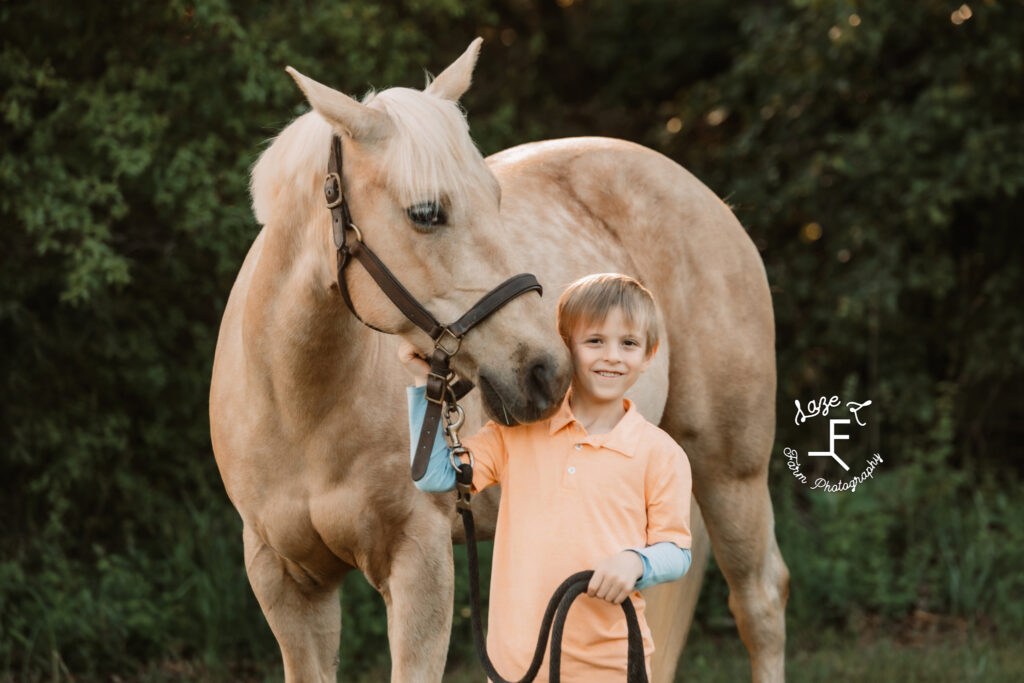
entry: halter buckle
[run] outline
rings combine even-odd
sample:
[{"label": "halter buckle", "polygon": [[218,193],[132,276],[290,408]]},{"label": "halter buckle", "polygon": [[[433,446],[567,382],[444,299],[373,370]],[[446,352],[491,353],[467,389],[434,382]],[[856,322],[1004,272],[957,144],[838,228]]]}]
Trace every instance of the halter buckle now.
[{"label": "halter buckle", "polygon": [[[434,348],[436,349],[440,348],[450,357],[455,355],[461,347],[461,338],[451,331],[448,326],[443,326],[440,334],[434,340]],[[455,342],[455,346],[454,350],[450,350],[445,346],[443,342],[445,334],[448,334]]]},{"label": "halter buckle", "polygon": [[449,394],[454,395],[449,384],[452,374],[450,370],[444,375],[439,374],[428,370],[427,377],[432,377],[438,380],[441,384],[441,397],[437,399],[431,398],[429,390],[425,397],[427,401],[442,406]]},{"label": "halter buckle", "polygon": [[338,173],[334,172],[329,172],[326,177],[324,187],[324,191],[327,202],[327,208],[332,209],[341,205],[344,199],[341,189],[341,179]]}]

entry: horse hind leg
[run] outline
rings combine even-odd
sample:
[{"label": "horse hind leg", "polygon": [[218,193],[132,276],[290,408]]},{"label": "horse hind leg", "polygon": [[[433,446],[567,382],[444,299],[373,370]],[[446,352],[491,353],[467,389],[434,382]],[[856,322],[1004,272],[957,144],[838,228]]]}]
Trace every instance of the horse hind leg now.
[{"label": "horse hind leg", "polygon": [[764,450],[763,464],[754,471],[739,472],[731,464],[744,453],[742,449],[758,442],[757,438],[743,439],[743,429],[737,431],[741,438],[694,461],[695,494],[704,513],[716,560],[729,586],[729,607],[736,621],[739,633],[751,658],[752,679],[756,683],[778,683],[784,680],[785,610],[789,589],[789,572],[779,550],[774,531],[774,516],[767,484],[768,446]]},{"label": "horse hind leg", "polygon": [[691,565],[685,576],[676,581],[655,585],[643,591],[646,603],[645,616],[656,647],[651,662],[651,683],[670,683],[675,680],[677,663],[685,645],[699,596],[705,570],[710,553],[710,543],[699,506],[692,500],[691,505]]},{"label": "horse hind leg", "polygon": [[302,572],[301,568],[288,561],[267,545],[248,527],[244,527],[243,534],[247,574],[255,594],[280,648],[283,660],[286,683],[332,683],[336,680],[337,660],[341,629],[341,614],[337,583],[327,586],[318,585]]}]

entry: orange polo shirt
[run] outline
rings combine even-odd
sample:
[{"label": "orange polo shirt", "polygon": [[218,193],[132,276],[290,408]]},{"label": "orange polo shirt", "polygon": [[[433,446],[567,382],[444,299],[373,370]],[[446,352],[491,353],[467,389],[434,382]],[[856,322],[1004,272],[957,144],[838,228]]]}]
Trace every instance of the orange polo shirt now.
[{"label": "orange polo shirt", "polygon": [[[496,483],[502,485],[492,565],[487,642],[492,661],[501,676],[515,681],[526,672],[535,647],[543,612],[555,588],[572,573],[593,568],[598,562],[624,550],[669,541],[684,549],[691,546],[689,519],[692,480],[689,464],[682,448],[666,433],[643,418],[628,399],[623,399],[626,413],[609,433],[590,437],[572,414],[567,394],[558,412],[548,420],[509,428],[490,421],[474,436],[463,440],[475,457],[473,488],[478,491]],[[563,642],[562,683],[623,683],[627,671],[627,626],[620,606],[584,595],[577,598],[567,616]],[[648,666],[654,647],[644,615],[645,602],[638,590],[630,594],[640,620]],[[548,653],[536,681],[548,681]]]}]

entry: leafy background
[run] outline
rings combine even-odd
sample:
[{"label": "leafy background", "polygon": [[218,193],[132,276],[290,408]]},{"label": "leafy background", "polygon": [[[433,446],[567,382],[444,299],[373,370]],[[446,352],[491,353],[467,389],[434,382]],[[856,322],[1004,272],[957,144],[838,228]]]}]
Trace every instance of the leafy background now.
[{"label": "leafy background", "polygon": [[[1024,236],[1024,3],[1017,0],[883,2],[879,0],[564,0],[307,2],[82,2],[0,3],[0,333],[3,398],[0,416],[0,675],[6,680],[221,680],[279,675],[277,650],[243,575],[239,521],[223,492],[209,445],[206,403],[217,328],[233,278],[257,229],[248,205],[247,175],[264,143],[307,106],[282,68],[288,64],[351,93],[392,85],[422,86],[424,68],[440,71],[478,34],[486,38],[473,88],[464,99],[475,138],[485,155],[524,141],[581,134],[620,136],[655,148],[682,163],[730,203],[762,253],[771,283],[777,322],[779,435],[770,480],[777,511],[777,536],[793,576],[788,616],[791,650],[874,635],[888,642],[1018,634],[1024,629],[1021,503],[1024,355]],[[873,399],[872,447],[887,457],[877,476],[854,495],[808,491],[787,471],[780,447],[795,438],[791,402],[835,393]],[[360,576],[345,581],[342,669],[372,679],[388,667],[383,606]],[[721,576],[711,569],[696,619],[688,668],[708,667],[704,642],[737,643]],[[465,615],[457,607],[451,666],[471,666]]]}]

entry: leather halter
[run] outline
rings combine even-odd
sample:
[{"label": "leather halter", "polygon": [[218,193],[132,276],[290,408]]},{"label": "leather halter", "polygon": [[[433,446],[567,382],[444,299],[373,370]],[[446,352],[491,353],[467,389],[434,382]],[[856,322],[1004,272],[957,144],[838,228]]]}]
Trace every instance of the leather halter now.
[{"label": "leather halter", "polygon": [[[454,374],[450,367],[450,359],[458,352],[463,337],[475,325],[519,295],[535,290],[542,295],[542,288],[534,275],[526,273],[513,276],[486,294],[457,320],[446,325],[439,322],[400,282],[363,240],[361,231],[352,221],[348,205],[343,191],[341,138],[335,135],[332,139],[330,156],[324,190],[327,206],[331,210],[333,239],[337,250],[337,281],[346,304],[355,317],[366,326],[378,331],[384,332],[362,319],[356,311],[347,287],[344,272],[352,257],[357,258],[383,292],[411,322],[427,333],[434,342],[434,350],[431,356],[426,392],[428,406],[411,469],[412,479],[419,480],[424,475],[445,403],[452,405],[473,388],[473,383],[463,378],[453,382]],[[346,238],[350,228],[355,234],[355,240],[349,244]]]}]

